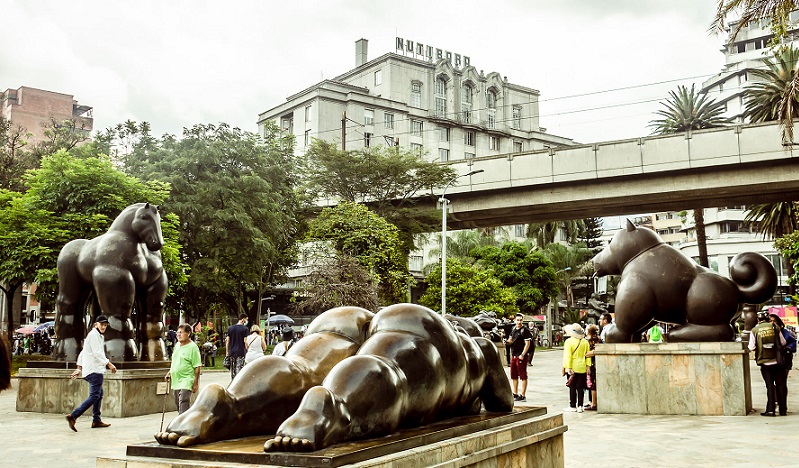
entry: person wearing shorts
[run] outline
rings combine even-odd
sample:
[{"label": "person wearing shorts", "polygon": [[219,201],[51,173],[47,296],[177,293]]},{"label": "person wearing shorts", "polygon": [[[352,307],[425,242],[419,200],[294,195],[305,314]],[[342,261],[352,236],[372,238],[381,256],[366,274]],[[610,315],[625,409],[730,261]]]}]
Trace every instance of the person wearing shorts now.
[{"label": "person wearing shorts", "polygon": [[[513,384],[514,401],[526,401],[527,377],[527,354],[532,344],[532,334],[528,328],[524,325],[522,314],[517,314],[515,318],[515,326],[511,331],[511,335],[507,342],[511,347],[511,352],[510,373]],[[519,380],[521,380],[521,392],[519,392]]]}]

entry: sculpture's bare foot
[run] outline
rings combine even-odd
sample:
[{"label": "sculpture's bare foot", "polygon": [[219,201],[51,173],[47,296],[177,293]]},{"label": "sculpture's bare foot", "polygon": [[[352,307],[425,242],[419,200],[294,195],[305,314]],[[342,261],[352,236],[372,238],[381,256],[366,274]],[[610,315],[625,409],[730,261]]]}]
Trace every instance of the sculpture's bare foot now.
[{"label": "sculpture's bare foot", "polygon": [[283,451],[290,452],[301,452],[314,451],[334,444],[344,439],[350,427],[350,421],[344,414],[334,396],[324,387],[318,386],[310,389],[304,397],[299,409],[280,426],[275,437],[266,441],[264,445],[264,451],[269,452]]},{"label": "sculpture's bare foot", "polygon": [[235,424],[233,416],[233,399],[221,385],[211,383],[200,392],[194,404],[185,412],[173,420],[167,427],[166,431],[156,433],[154,437],[160,443],[166,445],[176,445],[182,447],[211,442],[225,439],[228,433],[225,429],[229,424]]}]

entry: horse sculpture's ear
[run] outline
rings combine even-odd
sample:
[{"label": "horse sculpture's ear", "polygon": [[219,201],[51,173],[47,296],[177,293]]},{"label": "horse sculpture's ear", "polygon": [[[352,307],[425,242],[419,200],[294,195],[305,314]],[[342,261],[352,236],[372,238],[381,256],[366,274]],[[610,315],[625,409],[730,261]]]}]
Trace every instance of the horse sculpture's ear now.
[{"label": "horse sculpture's ear", "polygon": [[146,203],[144,208],[147,209],[151,208],[150,207],[150,205],[148,201],[147,203]]},{"label": "horse sculpture's ear", "polygon": [[627,226],[626,228],[628,232],[630,232],[636,230],[636,226],[628,219],[627,220]]}]

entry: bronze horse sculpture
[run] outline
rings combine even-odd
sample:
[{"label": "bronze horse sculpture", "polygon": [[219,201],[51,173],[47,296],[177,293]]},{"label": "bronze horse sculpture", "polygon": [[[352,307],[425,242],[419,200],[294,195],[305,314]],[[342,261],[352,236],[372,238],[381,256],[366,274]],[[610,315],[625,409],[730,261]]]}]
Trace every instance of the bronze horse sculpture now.
[{"label": "bronze horse sculpture", "polygon": [[[66,244],[60,252],[57,263],[59,282],[55,328],[57,339],[54,351],[54,359],[64,361],[75,361],[80,351],[87,327],[93,317],[86,317],[87,311],[94,302],[109,319],[109,326],[105,334],[105,346],[111,361],[161,361],[165,359],[162,315],[168,287],[168,280],[163,268],[160,250],[164,244],[157,205],[138,203],[124,209],[113,222],[107,232],[91,240],[75,239]],[[135,327],[132,318],[136,306]]]}]

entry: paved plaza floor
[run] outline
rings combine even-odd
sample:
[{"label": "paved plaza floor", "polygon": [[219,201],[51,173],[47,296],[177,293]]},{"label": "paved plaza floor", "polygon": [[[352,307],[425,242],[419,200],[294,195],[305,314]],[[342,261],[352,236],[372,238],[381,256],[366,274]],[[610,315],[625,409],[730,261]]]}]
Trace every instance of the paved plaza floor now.
[{"label": "paved plaza floor", "polygon": [[[746,417],[654,416],[598,414],[594,412],[566,413],[564,419],[569,428],[565,435],[566,467],[691,467],[735,467],[796,466],[799,390],[796,386],[798,369],[789,378],[788,417],[761,417],[765,402],[765,388],[757,367],[752,364],[752,393],[755,412]],[[90,429],[91,418],[88,414],[78,420],[78,433],[69,430],[63,415],[54,414],[20,413],[15,411],[16,389],[0,393],[0,467],[94,467],[96,456],[123,457],[127,445],[151,440],[161,423],[161,414],[124,418],[103,418],[112,426],[104,429]],[[547,351],[538,350],[530,372],[526,406],[547,406],[550,414],[561,412],[568,403],[568,390],[560,373],[562,354],[559,350]],[[229,374],[222,372],[207,372],[201,376],[201,387],[213,382],[225,385],[229,382]],[[178,413],[166,413],[165,426]]]}]

